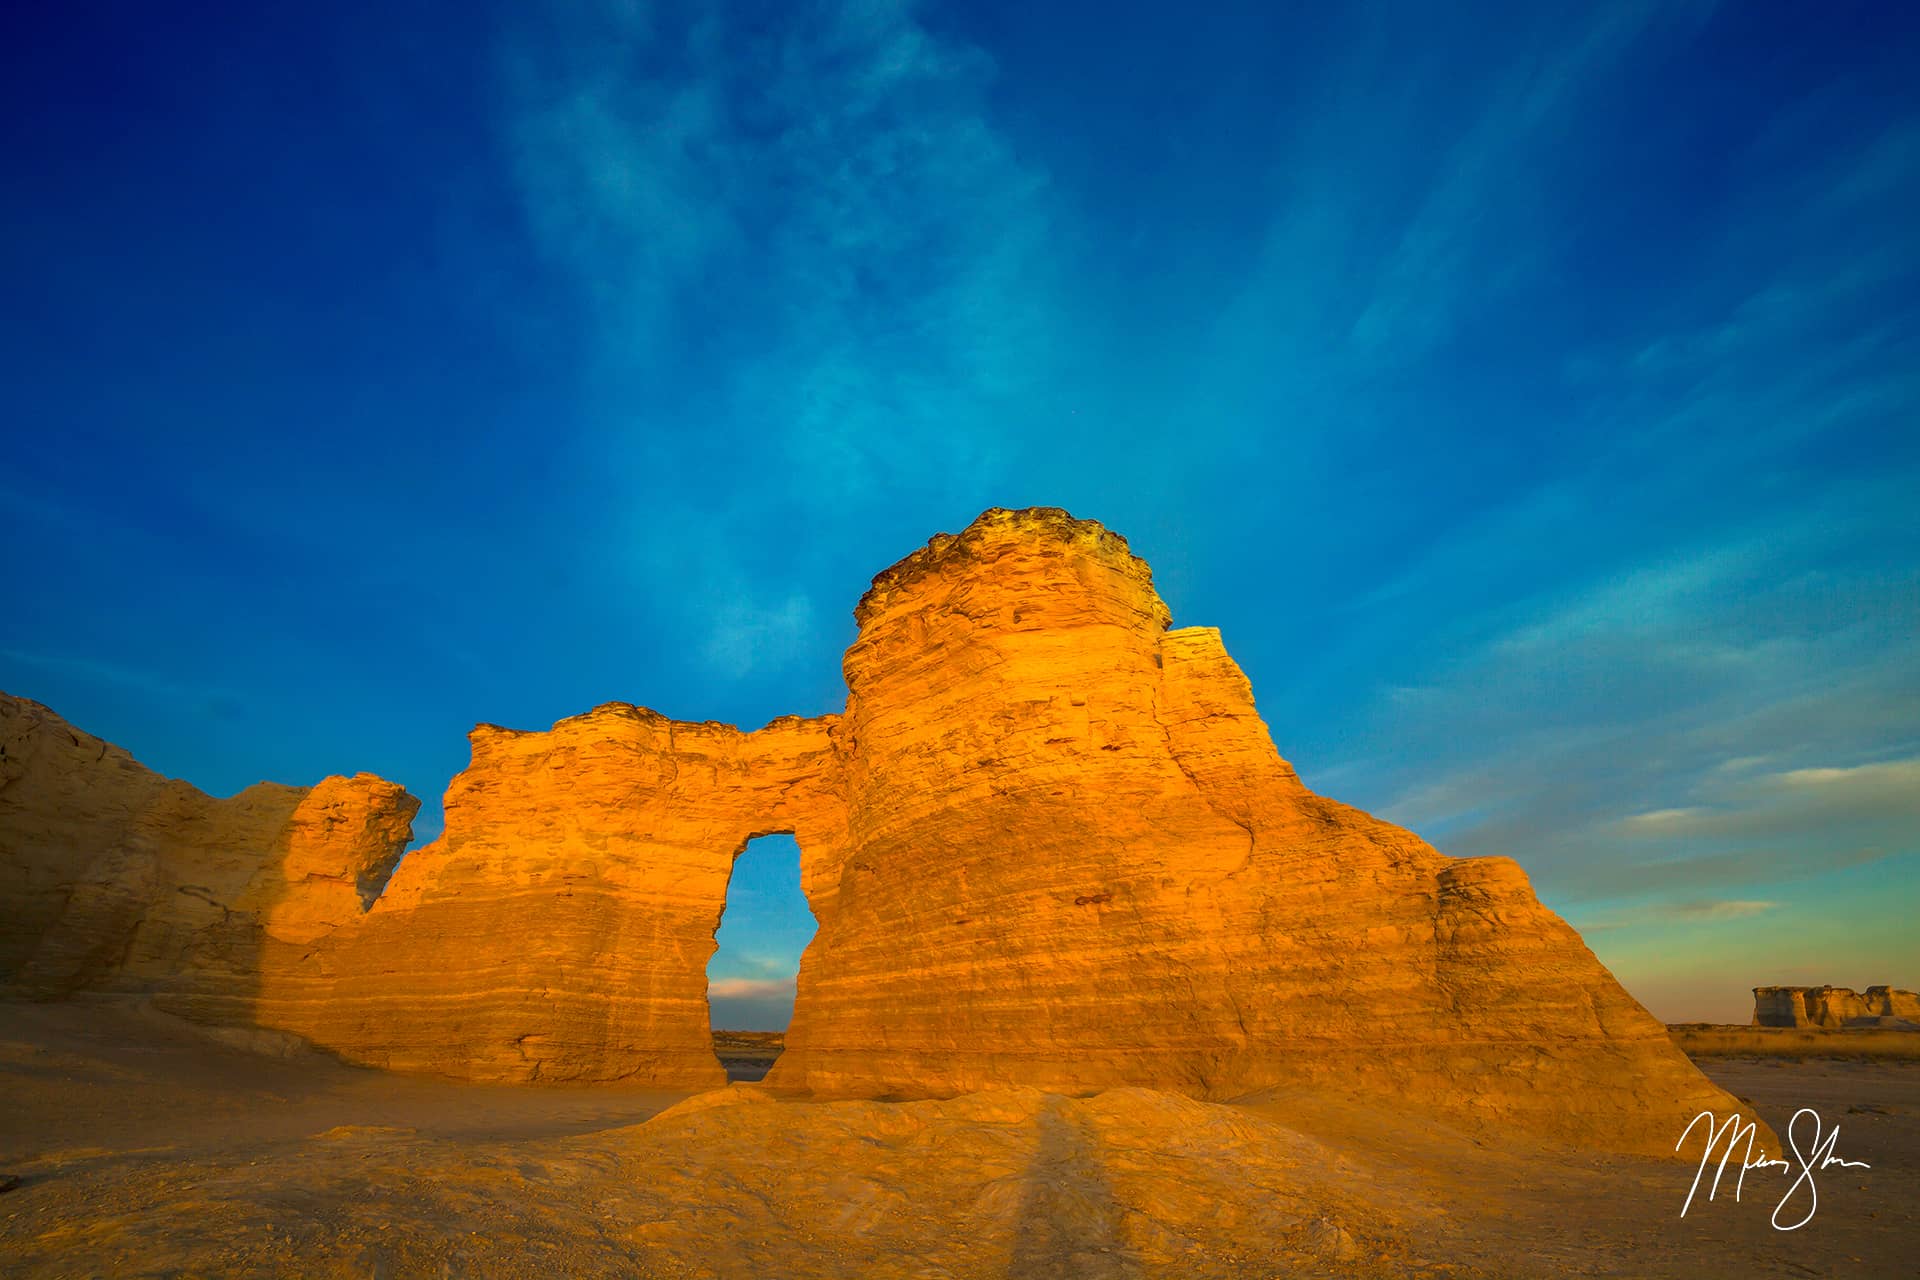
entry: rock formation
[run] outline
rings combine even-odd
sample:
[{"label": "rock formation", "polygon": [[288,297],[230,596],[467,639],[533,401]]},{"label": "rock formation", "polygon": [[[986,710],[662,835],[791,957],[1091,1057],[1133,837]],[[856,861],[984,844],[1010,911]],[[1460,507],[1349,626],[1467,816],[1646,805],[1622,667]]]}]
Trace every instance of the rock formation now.
[{"label": "rock formation", "polygon": [[318,945],[275,937],[266,947],[253,1017],[379,1066],[502,1081],[634,1079],[671,1088],[724,1084],[710,1034],[706,984],[733,860],[756,834],[792,829],[814,848],[835,849],[844,841],[845,816],[829,785],[837,774],[827,721],[779,720],[752,734],[719,724],[685,724],[617,703],[561,722],[548,732],[524,733],[483,725],[472,733],[473,761],[447,790],[445,835],[406,857],[357,931]]},{"label": "rock formation", "polygon": [[1807,987],[1770,986],[1754,988],[1755,1008],[1754,1026],[1842,1028],[1850,1025],[1867,1026],[1882,1025],[1882,1019],[1920,1024],[1920,994],[1882,985],[1868,987],[1864,993],[1831,986]]},{"label": "rock formation", "polygon": [[1219,1098],[1277,1085],[1347,1088],[1572,1136],[1667,1147],[1700,1108],[1731,1109],[1559,918],[1538,904],[1520,867],[1506,858],[1448,860],[1415,836],[1309,791],[1275,750],[1246,681],[1212,628],[1173,629],[1145,564],[1100,525],[1045,512],[991,512],[881,574],[856,611],[860,635],[845,657],[849,702],[839,727],[850,838],[832,899],[814,903],[822,925],[801,967],[793,1026],[767,1083],[827,1093],[920,1095],[1016,1083],[1066,1090],[1141,1084]]},{"label": "rock formation", "polygon": [[1246,681],[1212,628],[1173,629],[1145,564],[1099,524],[1040,509],[990,512],[881,573],[859,605],[843,716],[777,720],[752,734],[612,703],[538,733],[478,727],[470,766],[448,788],[443,838],[406,856],[367,911],[344,888],[377,873],[403,844],[412,798],[370,776],[210,800],[33,711],[36,765],[0,794],[0,862],[10,880],[0,980],[43,995],[78,989],[160,989],[187,1016],[279,1028],[371,1065],[494,1080],[626,1079],[671,1087],[722,1083],[709,1038],[704,981],[733,859],[756,834],[794,832],[818,932],[801,965],[794,1022],[768,1085],[830,1096],[940,1096],[1007,1084],[1071,1091],[1138,1085],[1221,1099],[1267,1088],[1331,1088],[1605,1147],[1664,1153],[1698,1110],[1734,1111],[1505,858],[1448,859],[1411,834],[1309,791],[1275,750]]},{"label": "rock formation", "polygon": [[[12,994],[51,999],[85,990],[140,991],[193,1004],[210,991],[250,991],[256,980],[260,935],[269,925],[307,943],[361,917],[363,888],[378,886],[405,848],[419,802],[399,787],[369,774],[329,778],[312,788],[260,783],[222,801],[146,769],[123,750],[75,729],[37,702],[0,695],[0,985]],[[244,1021],[244,1002],[233,1013]]]}]

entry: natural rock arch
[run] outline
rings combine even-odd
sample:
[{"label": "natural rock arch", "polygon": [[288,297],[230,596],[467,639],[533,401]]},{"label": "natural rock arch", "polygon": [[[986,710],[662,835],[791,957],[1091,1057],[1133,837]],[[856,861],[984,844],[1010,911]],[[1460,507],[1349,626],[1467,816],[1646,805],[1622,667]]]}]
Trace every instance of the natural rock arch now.
[{"label": "natural rock arch", "polygon": [[[473,762],[448,790],[444,835],[406,858],[364,919],[313,950],[265,950],[254,1019],[379,1066],[505,1081],[633,1080],[663,1087],[698,1087],[726,1082],[711,1048],[706,974],[734,860],[756,836],[790,831],[805,851],[834,845],[845,822],[825,780],[832,755],[829,720],[781,719],[752,734],[721,724],[685,724],[625,704],[608,704],[537,734],[481,725],[473,734]],[[376,1022],[363,1016],[382,986],[421,997]]]},{"label": "natural rock arch", "polygon": [[[171,1006],[199,1018],[280,1028],[372,1065],[489,1080],[628,1080],[670,1088],[721,1084],[709,1037],[705,976],[732,860],[754,834],[793,831],[818,931],[802,962],[789,1041],[768,1085],[825,1094],[938,1095],[1009,1083],[1077,1091],[1130,1083],[1220,1098],[1281,1085],[1335,1089],[1616,1149],[1664,1153],[1699,1109],[1734,1110],[1504,858],[1448,859],[1412,834],[1310,792],[1278,753],[1217,630],[1174,629],[1145,564],[1099,524],[1039,509],[990,512],[881,573],[858,606],[844,715],[779,719],[752,733],[612,703],[538,733],[476,727],[471,765],[448,787],[445,835],[405,858],[369,910],[344,912],[335,881],[403,846],[412,798],[373,778],[309,840],[300,876],[289,876],[288,820],[237,824],[232,838],[264,868],[234,899],[258,946],[242,964],[228,924],[221,954],[185,947],[160,983]],[[60,784],[82,808],[127,783],[76,758]],[[24,860],[22,825],[0,810],[1,864]],[[118,894],[143,902],[178,877],[164,869]],[[152,973],[100,972],[95,987],[155,986]],[[114,863],[89,856],[77,882],[111,885]],[[18,812],[36,813],[28,792],[5,793]]]}]

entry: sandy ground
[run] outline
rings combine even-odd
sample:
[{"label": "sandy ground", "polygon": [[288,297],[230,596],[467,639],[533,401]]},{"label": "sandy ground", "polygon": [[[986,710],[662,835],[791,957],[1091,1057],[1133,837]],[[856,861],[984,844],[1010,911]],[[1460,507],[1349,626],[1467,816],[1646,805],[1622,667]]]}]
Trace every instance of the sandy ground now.
[{"label": "sandy ground", "polygon": [[0,1274],[27,1276],[376,1276],[1031,1277],[1514,1276],[1920,1277],[1920,1062],[1710,1057],[1702,1068],[1781,1129],[1803,1105],[1841,1127],[1837,1153],[1873,1166],[1818,1174],[1818,1211],[1803,1229],[1783,1234],[1768,1224],[1789,1178],[1757,1169],[1738,1203],[1726,1193],[1679,1216],[1694,1170],[1675,1164],[1533,1148],[1320,1098],[1276,1096],[1225,1107],[1131,1089],[1075,1100],[1023,1090],[926,1103],[799,1103],[742,1084],[696,1098],[609,1088],[521,1089],[385,1076],[307,1053],[272,1059],[214,1043],[168,1020],[108,1005],[0,1006],[0,1176],[21,1182],[0,1196]]}]

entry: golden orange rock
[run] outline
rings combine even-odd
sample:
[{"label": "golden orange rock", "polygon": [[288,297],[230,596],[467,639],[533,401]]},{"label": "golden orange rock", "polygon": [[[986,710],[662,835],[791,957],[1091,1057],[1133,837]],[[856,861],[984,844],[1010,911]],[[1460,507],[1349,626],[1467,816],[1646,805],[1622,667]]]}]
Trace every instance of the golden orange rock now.
[{"label": "golden orange rock", "polygon": [[537,734],[481,726],[472,733],[473,761],[447,792],[445,835],[406,857],[359,928],[319,939],[269,938],[252,1017],[374,1065],[489,1080],[637,1080],[669,1088],[724,1084],[710,1035],[705,978],[734,857],[759,833],[797,828],[815,847],[836,847],[843,838],[828,721],[780,720],[751,735],[721,724],[680,724],[639,708],[611,703]]},{"label": "golden orange rock", "polygon": [[418,801],[396,785],[369,774],[328,778],[310,789],[261,782],[223,801],[151,772],[122,750],[74,728],[40,704],[0,693],[0,982],[11,993],[49,999],[84,990],[154,993],[189,1010],[227,1001],[232,1019],[245,1020],[257,982],[262,931],[272,927],[301,942],[311,942],[362,916],[361,892],[382,882],[408,842]]},{"label": "golden orange rock", "polygon": [[[1042,509],[990,512],[881,573],[857,609],[844,716],[779,720],[752,734],[612,703],[538,733],[476,728],[471,765],[449,787],[445,836],[406,857],[364,914],[344,889],[390,856],[397,800],[374,778],[242,793],[230,825],[236,870],[208,894],[251,922],[252,955],[177,948],[118,969],[86,939],[121,936],[69,918],[166,916],[151,872],[111,863],[121,812],[149,804],[125,755],[58,761],[0,799],[0,863],[35,887],[9,915],[0,958],[33,991],[154,983],[192,1016],[281,1028],[372,1065],[495,1080],[627,1079],[672,1087],[721,1083],[709,1038],[704,979],[734,857],[755,834],[795,832],[818,934],[802,962],[793,1027],[767,1085],[830,1096],[939,1096],[1010,1084],[1074,1092],[1137,1085],[1221,1099],[1274,1088],[1332,1089],[1612,1149],[1666,1153],[1695,1112],[1738,1108],[1692,1066],[1506,858],[1448,859],[1411,834],[1309,791],[1275,750],[1246,680],[1212,628],[1173,629],[1145,564],[1099,524]],[[99,902],[61,905],[46,868],[81,861]],[[42,848],[46,813],[59,815],[59,836]]]},{"label": "golden orange rock", "polygon": [[861,634],[845,658],[850,700],[841,724],[851,838],[834,897],[802,965],[793,1027],[767,1084],[835,1094],[938,1094],[1012,1083],[1070,1091],[1138,1084],[1220,1099],[1276,1086],[1333,1087],[1615,1147],[1666,1151],[1697,1110],[1735,1106],[1685,1059],[1564,922],[1537,902],[1520,867],[1506,858],[1450,860],[1411,834],[1308,791],[1274,749],[1245,679],[1211,628],[1171,630],[1145,564],[1100,525],[1045,512],[992,512],[882,574],[857,611]]}]

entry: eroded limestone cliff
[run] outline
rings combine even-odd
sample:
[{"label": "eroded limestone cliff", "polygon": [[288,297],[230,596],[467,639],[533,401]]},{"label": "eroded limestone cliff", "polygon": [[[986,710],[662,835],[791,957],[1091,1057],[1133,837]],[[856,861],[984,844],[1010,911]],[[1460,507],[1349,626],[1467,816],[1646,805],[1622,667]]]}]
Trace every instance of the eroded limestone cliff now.
[{"label": "eroded limestone cliff", "polygon": [[419,801],[399,787],[370,774],[329,778],[310,788],[261,783],[223,800],[144,768],[123,750],[72,727],[41,704],[0,693],[0,991],[46,999],[86,990],[154,993],[163,1002],[195,1007],[212,991],[233,993],[232,1018],[247,1020],[263,940],[276,934],[310,944],[363,917],[362,890],[378,887],[406,847]]},{"label": "eroded limestone cliff", "polygon": [[845,815],[831,785],[838,772],[830,743],[831,720],[781,719],[752,734],[719,724],[684,724],[629,705],[609,704],[535,734],[482,725],[472,733],[473,761],[447,791],[445,835],[406,857],[358,929],[311,945],[275,938],[264,951],[253,1017],[375,1065],[492,1080],[636,1080],[672,1088],[724,1084],[710,1035],[706,976],[734,859],[754,835],[794,830],[807,848],[837,849],[844,840]]},{"label": "eroded limestone cliff", "polygon": [[920,1095],[1015,1083],[1067,1090],[1139,1084],[1217,1098],[1294,1084],[1372,1093],[1585,1140],[1625,1132],[1627,1144],[1668,1147],[1700,1108],[1732,1109],[1564,923],[1537,902],[1519,865],[1505,858],[1449,860],[1414,835],[1308,791],[1275,749],[1243,676],[1212,628],[1173,629],[1145,564],[1101,525],[1044,512],[992,512],[882,573],[855,613],[861,630],[845,661],[850,700],[839,728],[850,829],[835,896],[801,968],[793,1028],[767,1083],[824,1093]]},{"label": "eroded limestone cliff", "polygon": [[1868,987],[1864,993],[1831,986],[1807,987],[1772,986],[1754,988],[1755,1005],[1754,1026],[1845,1028],[1850,1025],[1874,1025],[1885,1019],[1920,1023],[1920,994],[1883,985]]},{"label": "eroded limestone cliff", "polygon": [[1012,1084],[1076,1092],[1132,1084],[1221,1099],[1270,1088],[1334,1089],[1615,1149],[1666,1153],[1694,1113],[1738,1106],[1704,1079],[1505,858],[1448,859],[1411,834],[1308,791],[1274,747],[1245,678],[1212,628],[1173,629],[1145,564],[1099,524],[1043,509],[990,512],[881,573],[859,605],[843,716],[778,720],[751,734],[613,703],[540,732],[476,728],[472,763],[449,787],[445,835],[405,858],[367,911],[347,886],[374,880],[404,844],[412,797],[374,778],[330,779],[310,792],[265,786],[215,802],[32,710],[35,765],[0,792],[0,865],[9,879],[0,978],[30,992],[154,988],[190,1017],[290,1030],[358,1062],[492,1080],[626,1079],[672,1087],[722,1082],[708,1039],[704,977],[733,859],[755,834],[795,832],[818,934],[801,964],[794,1024],[768,1085],[829,1095],[930,1096]]}]

